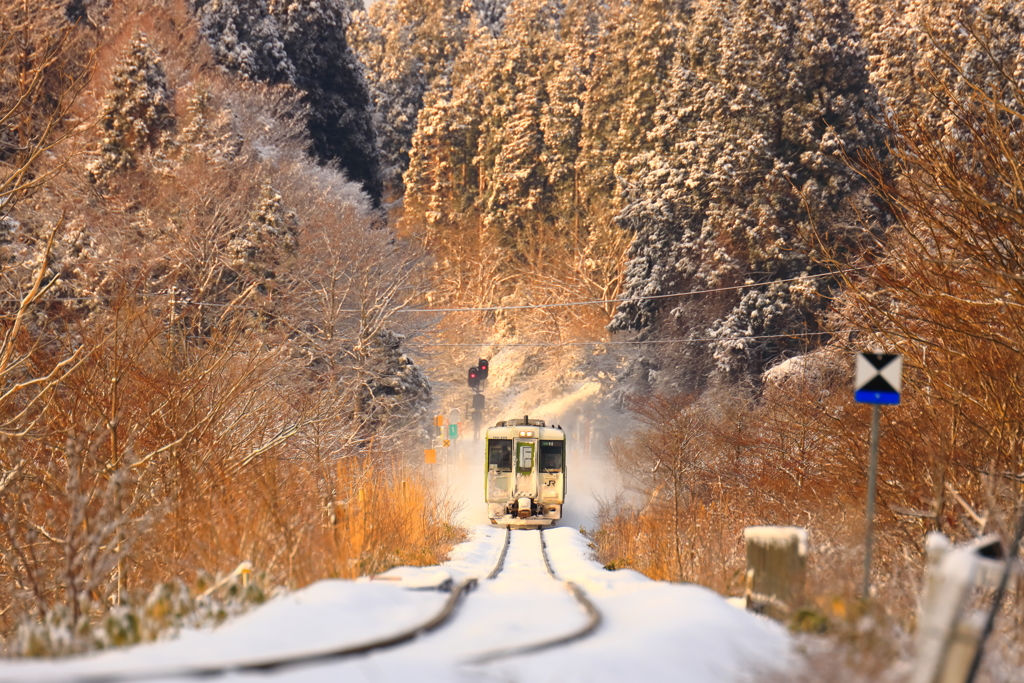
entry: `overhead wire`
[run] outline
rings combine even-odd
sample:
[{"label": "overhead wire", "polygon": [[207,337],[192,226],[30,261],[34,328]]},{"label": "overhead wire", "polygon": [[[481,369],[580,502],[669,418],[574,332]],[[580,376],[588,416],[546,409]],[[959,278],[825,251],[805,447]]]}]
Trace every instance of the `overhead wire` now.
[{"label": "overhead wire", "polygon": [[[844,273],[865,270],[870,266],[862,266],[812,275],[802,275],[790,278],[698,290],[635,297],[535,304],[525,304],[473,307],[431,308],[395,308],[392,313],[448,313],[560,308],[614,303],[616,304],[735,291],[741,290],[833,276]],[[175,299],[173,305],[222,307],[233,306],[240,308],[247,307],[237,304]],[[68,302],[100,300],[108,297],[99,295],[68,297],[48,297],[41,300],[51,302]],[[137,296],[172,296],[170,292],[140,292]],[[336,309],[334,313],[363,313],[364,309]],[[316,295],[318,291],[284,292],[281,294]],[[9,298],[0,299],[0,303],[20,303],[20,299]]]},{"label": "overhead wire", "polygon": [[400,308],[395,312],[412,313],[442,313],[465,312],[481,312],[503,310],[539,309],[605,304],[610,303],[622,303],[725,292],[787,283],[802,280],[807,280],[833,276],[849,272],[865,270],[870,266],[862,266],[812,275],[803,275],[790,278],[707,289],[656,295],[613,299],[605,299],[544,304],[500,305],[500,306],[451,308],[408,309]]},{"label": "overhead wire", "polygon": [[782,338],[791,339],[827,335],[835,333],[823,331],[785,334],[695,338],[644,340],[619,340],[597,341],[567,342],[533,342],[499,343],[489,342],[467,343],[423,342],[413,341],[407,344],[411,347],[466,347],[499,346],[503,348],[522,347],[555,347],[576,346],[646,344],[701,343],[732,341],[762,340]]}]

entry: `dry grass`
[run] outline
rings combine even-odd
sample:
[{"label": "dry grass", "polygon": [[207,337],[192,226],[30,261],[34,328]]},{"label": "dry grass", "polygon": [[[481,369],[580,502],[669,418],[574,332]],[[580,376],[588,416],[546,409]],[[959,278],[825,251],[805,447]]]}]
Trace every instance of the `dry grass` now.
[{"label": "dry grass", "polygon": [[[70,28],[58,60],[40,59],[38,89],[25,112],[54,125],[32,144],[53,154],[4,158],[0,178],[17,196],[3,208],[18,222],[18,234],[5,245],[0,297],[0,378],[6,388],[0,402],[0,637],[8,637],[25,622],[63,627],[67,643],[34,652],[72,651],[96,645],[84,635],[165,584],[197,585],[250,560],[266,585],[297,588],[324,577],[351,577],[401,564],[436,564],[460,537],[444,494],[403,458],[417,427],[416,400],[373,393],[389,369],[376,358],[369,342],[394,325],[393,311],[418,293],[420,254],[401,246],[375,224],[363,194],[339,173],[312,165],[305,157],[304,112],[292,92],[236,82],[213,66],[184,1],[153,5],[131,2],[90,7],[94,24]],[[135,165],[91,184],[86,172],[100,147],[99,130],[76,124],[95,116],[125,49],[141,29],[161,62],[173,100],[173,123],[156,142],[136,151]],[[20,1],[8,17],[29,32],[62,20],[63,4],[42,5],[25,15]],[[10,67],[23,57],[16,42],[0,44],[0,87],[19,82]],[[269,219],[260,207],[276,194],[280,199]],[[67,73],[88,76],[87,91]],[[45,178],[46,183],[17,184],[22,177]]]},{"label": "dry grass", "polygon": [[438,564],[445,560],[453,545],[464,539],[464,532],[451,523],[457,511],[449,500],[437,495],[422,478],[410,477],[405,468],[375,466],[358,459],[337,463],[337,476],[348,496],[334,503],[334,545],[337,565],[341,576],[348,578],[381,572],[391,567],[400,565],[423,566]]},{"label": "dry grass", "polygon": [[[803,681],[836,680],[835,662],[842,662],[843,680],[902,680],[911,652],[924,564],[923,535],[937,526],[956,540],[969,540],[979,531],[973,513],[957,503],[944,508],[941,519],[926,514],[933,488],[920,433],[920,400],[909,394],[905,406],[884,409],[873,571],[873,599],[866,604],[861,598],[869,407],[852,404],[846,377],[809,382],[798,380],[770,388],[756,402],[741,395],[636,399],[632,406],[646,426],[628,439],[611,445],[621,470],[631,476],[639,505],[619,501],[605,505],[594,538],[598,560],[610,568],[632,567],[655,579],[699,583],[726,595],[742,595],[745,569],[743,528],[758,525],[792,525],[807,528],[811,543],[805,604],[797,607],[791,628],[828,634],[828,641],[807,640],[809,668]],[[1001,635],[994,637],[987,681],[1013,680],[997,673],[1021,662],[1014,634],[1024,616],[1024,595],[1017,594],[1001,617]],[[971,492],[958,476],[959,492],[969,500],[985,500],[984,480]],[[972,469],[970,459],[949,461],[950,478]]]}]

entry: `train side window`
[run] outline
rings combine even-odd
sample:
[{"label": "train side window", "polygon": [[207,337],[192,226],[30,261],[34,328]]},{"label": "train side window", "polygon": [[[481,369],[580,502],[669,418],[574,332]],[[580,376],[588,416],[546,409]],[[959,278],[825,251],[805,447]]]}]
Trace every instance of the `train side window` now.
[{"label": "train side window", "polygon": [[488,439],[488,461],[489,467],[501,471],[511,471],[512,467],[512,439]]},{"label": "train side window", "polygon": [[541,441],[540,448],[540,470],[547,472],[558,472],[563,469],[564,461],[564,441]]}]

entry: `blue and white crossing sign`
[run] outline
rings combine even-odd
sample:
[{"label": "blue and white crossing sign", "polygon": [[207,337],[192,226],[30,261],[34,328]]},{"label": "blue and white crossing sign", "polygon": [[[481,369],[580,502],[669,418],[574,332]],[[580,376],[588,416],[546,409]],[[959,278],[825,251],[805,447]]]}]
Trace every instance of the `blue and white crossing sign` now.
[{"label": "blue and white crossing sign", "polygon": [[902,381],[902,356],[888,354],[860,353],[856,355],[854,388],[856,401],[871,404],[899,404]]}]

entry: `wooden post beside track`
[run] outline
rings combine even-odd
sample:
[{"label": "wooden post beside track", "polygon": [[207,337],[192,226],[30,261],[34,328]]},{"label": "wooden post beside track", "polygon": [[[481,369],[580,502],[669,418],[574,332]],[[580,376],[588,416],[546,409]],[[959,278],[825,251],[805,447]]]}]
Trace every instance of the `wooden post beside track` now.
[{"label": "wooden post beside track", "polygon": [[747,608],[779,620],[786,619],[803,604],[808,544],[806,529],[795,527],[756,526],[744,529],[747,563],[745,599]]}]

